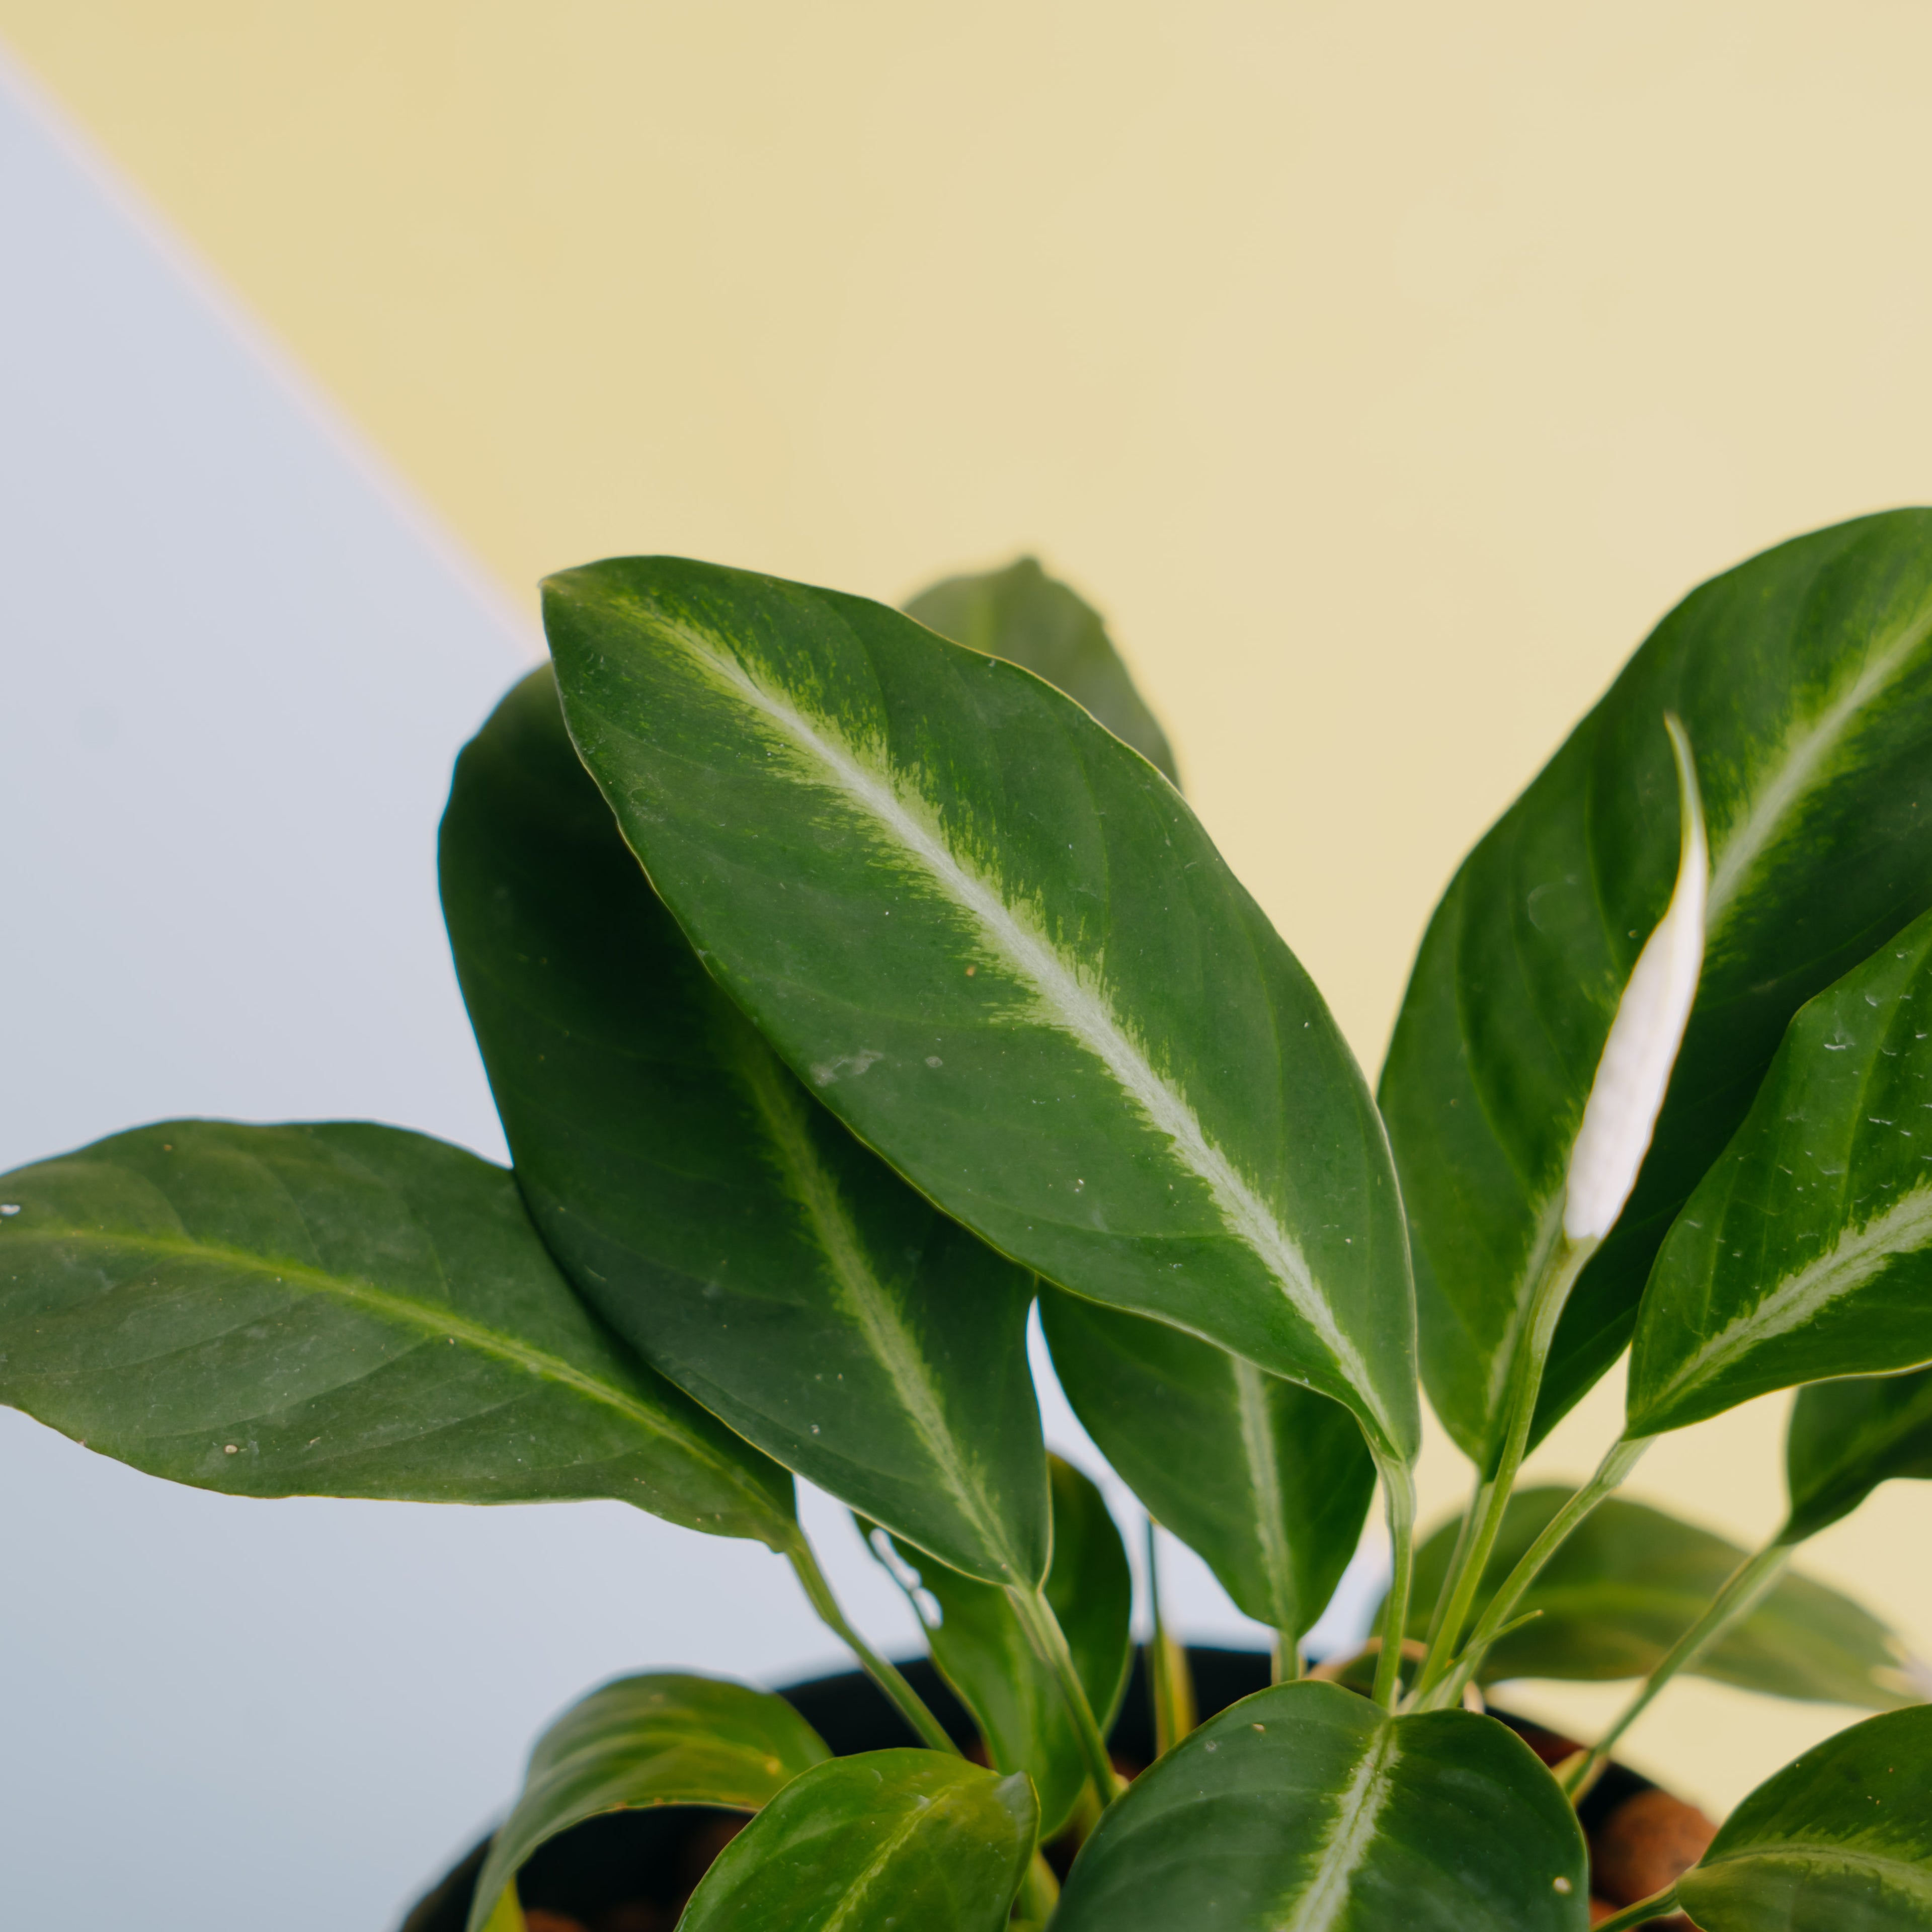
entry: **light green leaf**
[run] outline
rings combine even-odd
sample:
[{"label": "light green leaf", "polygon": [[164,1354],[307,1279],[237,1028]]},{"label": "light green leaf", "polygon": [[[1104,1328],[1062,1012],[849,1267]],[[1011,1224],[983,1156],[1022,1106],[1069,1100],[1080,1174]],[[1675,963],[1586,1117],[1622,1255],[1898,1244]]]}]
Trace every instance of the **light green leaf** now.
[{"label": "light green leaf", "polygon": [[1037,1809],[1024,1776],[1000,1776],[938,1752],[891,1749],[842,1758],[819,1766],[788,1786],[722,1852],[691,1898],[678,1932],[1000,1932],[1034,1848]]},{"label": "light green leaf", "polygon": [[1424,1373],[1432,1403],[1462,1448],[1486,1467],[1502,1447],[1503,1395],[1523,1333],[1528,1292],[1560,1220],[1571,1150],[1612,1019],[1639,950],[1664,911],[1678,865],[1678,791],[1664,714],[1680,716],[1694,748],[1711,838],[1708,942],[1697,1000],[1636,1193],[1572,1294],[1544,1382],[1538,1436],[1575,1402],[1622,1350],[1652,1261],[1671,1220],[1742,1118],[1793,1012],[1932,904],[1932,512],[1905,511],[1844,525],[1783,545],[1700,588],[1669,615],[1529,788],[1466,859],[1430,925],[1398,1023],[1381,1089],[1414,1236]]},{"label": "light green leaf", "polygon": [[1789,1424],[1786,1444],[1786,1480],[1791,1506],[1784,1540],[1798,1543],[1851,1513],[1881,1483],[1893,1478],[1932,1479],[1932,1370],[1910,1374],[1816,1383],[1801,1389]]},{"label": "light green leaf", "polygon": [[460,759],[441,836],[442,898],[460,976],[526,1197],[546,1240],[587,1301],[652,1363],[763,1450],[949,1563],[994,1581],[1038,1582],[1048,1558],[1046,1460],[1024,1342],[1033,1279],[931,1206],[812,1098],[702,968],[646,880],[567,739],[548,669],[515,688]]},{"label": "light green leaf", "polygon": [[[1006,1592],[934,1565],[910,1562],[922,1591],[938,1606],[939,1622],[927,1624],[932,1660],[978,1723],[994,1764],[1000,1771],[1028,1772],[1039,1797],[1042,1839],[1055,1837],[1078,1802],[1088,1781],[1081,1748],[1056,1678],[1033,1648]],[[1131,1666],[1132,1576],[1118,1530],[1096,1486],[1058,1456],[1052,1458],[1053,1557],[1045,1589],[1048,1604],[1059,1622],[1078,1676],[1104,1734],[1116,1714]],[[914,1606],[927,1614],[916,1590]]]},{"label": "light green leaf", "polygon": [[1142,1776],[1104,1815],[1075,1863],[1053,1924],[1055,1932],[1173,1932],[1178,1927],[1236,1932],[1576,1932],[1588,1924],[1586,1846],[1574,1812],[1547,1772],[1520,1739],[1495,1720],[1454,1710],[1396,1718],[1338,1685],[1304,1680],[1258,1693],[1221,1712]]},{"label": "light green leaf", "polygon": [[1932,1926],[1932,1708],[1922,1707],[1868,1718],[1806,1753],[1746,1798],[1724,1825],[1698,1865],[1679,1882],[1678,1898],[1704,1932],[1904,1932]]},{"label": "light green leaf", "polygon": [[1390,1456],[1406,1457],[1418,1432],[1406,1246],[1382,1130],[1351,1056],[1310,982],[1228,870],[1172,786],[1067,699],[1016,666],[947,644],[905,617],[862,600],[677,560],[622,560],[569,572],[548,583],[545,614],[572,735],[655,883],[713,973],[824,1100],[930,1197],[1002,1250],[1076,1292],[1169,1321],[1348,1404]]},{"label": "light green leaf", "polygon": [[669,1804],[757,1810],[792,1780],[830,1756],[821,1739],[784,1699],[735,1683],[692,1675],[662,1673],[628,1677],[601,1687],[565,1713],[539,1739],[532,1752],[523,1790],[509,1817],[495,1834],[477,1882],[468,1922],[472,1932],[494,1932],[492,1915],[518,1871],[540,1845],[589,1818],[617,1810]]},{"label": "light green leaf", "polygon": [[1241,1610],[1294,1640],[1318,1619],[1357,1548],[1375,1486],[1375,1469],[1356,1420],[1337,1403],[1164,1324],[1125,1314],[1049,1289],[1042,1294],[1042,1317],[1060,1382],[1078,1417],[1102,1452],[1160,1522],[1202,1556]]},{"label": "light green leaf", "polygon": [[1909,927],[1795,1016],[1743,1126],[1688,1202],[1660,1251],[1639,1311],[1629,1381],[1628,1435],[1631,1439],[1688,1425],[1770,1390],[1825,1378],[1904,1370],[1932,1360],[1932,914]]},{"label": "light green leaf", "polygon": [[136,1130],[1,1178],[0,1310],[0,1399],[118,1460],[178,1482],[246,1496],[310,1495],[477,1503],[614,1497],[694,1528],[790,1547],[797,1538],[789,1477],[610,1340],[578,1303],[542,1246],[507,1173],[451,1145],[400,1130],[361,1124],[257,1126],[185,1120]]},{"label": "light green leaf", "polygon": [[[1501,1639],[1489,1652],[1480,1674],[1486,1683],[1521,1677],[1598,1681],[1647,1676],[1707,1606],[1746,1555],[1736,1544],[1647,1506],[1616,1496],[1604,1502],[1561,1546],[1521,1600],[1516,1615],[1532,1618]],[[1756,1609],[1698,1655],[1687,1669],[1713,1679],[1772,1695],[1884,1708],[1917,1700],[1897,1640],[1883,1624],[1850,1599],[1803,1574],[1786,1572]],[[1482,1582],[1484,1598],[1501,1583],[1569,1496],[1568,1489],[1539,1486],[1516,1492]],[[1418,1552],[1411,1634],[1423,1636],[1456,1537],[1454,1521],[1435,1531]]]},{"label": "light green leaf", "polygon": [[915,596],[904,607],[908,614],[958,644],[1004,658],[1036,674],[1080,704],[1095,718],[1178,784],[1177,768],[1168,740],[1136,687],[1099,614],[1067,585],[1046,574],[1036,559],[1024,556],[1003,569],[944,579]]}]

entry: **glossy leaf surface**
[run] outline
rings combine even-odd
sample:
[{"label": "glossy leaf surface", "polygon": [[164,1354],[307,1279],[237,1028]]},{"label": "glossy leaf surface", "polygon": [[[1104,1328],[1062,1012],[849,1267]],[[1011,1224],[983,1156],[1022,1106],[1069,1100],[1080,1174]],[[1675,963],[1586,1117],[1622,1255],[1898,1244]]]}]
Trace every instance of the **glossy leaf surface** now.
[{"label": "glossy leaf surface", "polygon": [[905,604],[907,614],[954,643],[1006,659],[1032,671],[1080,704],[1094,718],[1178,783],[1178,772],[1168,740],[1135,686],[1099,614],[1067,585],[1048,575],[1034,558],[1023,557],[1002,569],[947,578],[928,587]]},{"label": "glossy leaf surface", "polygon": [[1358,1546],[1374,1490],[1375,1470],[1357,1421],[1337,1403],[1165,1324],[1118,1312],[1049,1289],[1042,1295],[1043,1321],[1062,1387],[1095,1444],[1160,1522],[1202,1556],[1244,1613],[1296,1638],[1318,1619]]},{"label": "glossy leaf surface", "polygon": [[1001,1777],[945,1754],[892,1749],[842,1758],[819,1766],[784,1788],[722,1852],[698,1887],[680,1922],[680,1932],[1000,1932],[1034,1847],[1036,1806],[1024,1776]]},{"label": "glossy leaf surface", "polygon": [[[1558,1550],[1522,1600],[1516,1614],[1535,1618],[1504,1636],[1489,1653],[1480,1675],[1489,1683],[1521,1676],[1593,1681],[1646,1676],[1707,1606],[1746,1554],[1731,1542],[1645,1505],[1615,1496],[1603,1502]],[[1787,1571],[1756,1609],[1698,1656],[1688,1670],[1724,1682],[1774,1695],[1882,1708],[1917,1700],[1896,1640],[1882,1624],[1846,1597],[1805,1576]],[[1503,1581],[1570,1492],[1564,1488],[1534,1487],[1514,1495],[1483,1582],[1484,1598]],[[1418,1554],[1411,1634],[1422,1636],[1454,1543],[1454,1522],[1432,1533]]]},{"label": "glossy leaf surface", "polygon": [[588,1818],[617,1810],[655,1805],[700,1805],[754,1811],[830,1754],[814,1731],[784,1699],[735,1683],[686,1674],[661,1673],[626,1678],[602,1687],[562,1714],[533,1748],[523,1790],[509,1817],[496,1832],[476,1888],[469,1922],[473,1932],[484,1932],[506,1885],[538,1846]]},{"label": "glossy leaf surface", "polygon": [[1688,729],[1708,820],[1712,861],[1707,945],[1696,1004],[1636,1193],[1570,1298],[1544,1383],[1539,1435],[1593,1383],[1624,1346],[1650,1264],[1672,1218],[1744,1117],[1792,1013],[1932,904],[1932,512],[1906,511],[1838,526],[1781,546],[1702,586],[1669,614],[1533,784],[1465,861],[1430,922],[1405,1000],[1381,1088],[1413,1231],[1425,1374],[1432,1403],[1462,1448],[1486,1467],[1499,1449],[1510,1358],[1522,1338],[1526,1292],[1560,1217],[1570,1152],[1616,1007],[1640,946],[1666,908],[1678,861],[1678,790],[1663,716],[1675,712]]},{"label": "glossy leaf surface", "polygon": [[1140,1778],[1103,1816],[1073,1866],[1054,1926],[1060,1932],[1579,1932],[1587,1923],[1585,1842],[1570,1805],[1526,1745],[1497,1721],[1457,1710],[1394,1718],[1340,1685],[1303,1680],[1256,1694],[1211,1719]]},{"label": "glossy leaf surface", "polygon": [[1726,1821],[1698,1865],[1679,1884],[1680,1900],[1705,1932],[1907,1932],[1932,1926],[1932,1709],[1924,1707],[1873,1718],[1839,1733],[1798,1759],[1745,1798]]},{"label": "glossy leaf surface", "polygon": [[519,684],[460,758],[441,838],[442,896],[461,982],[526,1196],[548,1241],[588,1301],[656,1366],[769,1454],[950,1563],[990,1579],[1037,1581],[1048,1554],[1045,1456],[1024,1348],[1033,1279],[931,1206],[812,1098],[702,968],[652,890],[569,743],[547,669]]},{"label": "glossy leaf surface", "polygon": [[1932,914],[1912,924],[1796,1016],[1743,1126],[1687,1202],[1660,1252],[1640,1310],[1630,1372],[1628,1434],[1634,1437],[1686,1426],[1769,1390],[1830,1377],[1880,1373],[1932,1362]]},{"label": "glossy leaf surface", "polygon": [[[1088,1780],[1080,1746],[1055,1678],[1036,1654],[1005,1592],[929,1564],[917,1567],[922,1589],[938,1607],[939,1622],[927,1623],[932,1660],[978,1722],[996,1768],[1029,1774],[1039,1798],[1043,1839],[1054,1837],[1079,1800]],[[1118,1528],[1096,1486],[1057,1456],[1052,1460],[1053,1556],[1045,1592],[1064,1634],[1079,1678],[1104,1733],[1118,1709],[1131,1664],[1132,1575]]]},{"label": "glossy leaf surface", "polygon": [[903,616],[862,600],[675,560],[620,560],[566,574],[546,586],[546,618],[572,736],[657,886],[711,969],[823,1100],[934,1200],[1002,1250],[1077,1293],[1165,1318],[1348,1403],[1392,1454],[1407,1455],[1418,1431],[1406,1244],[1382,1130],[1352,1059],[1315,989],[1169,784],[1072,703],[1024,670],[946,642]]},{"label": "glossy leaf surface", "polygon": [[796,1538],[790,1477],[611,1340],[580,1304],[538,1239],[509,1174],[445,1142],[363,1123],[256,1126],[186,1120],[136,1130],[0,1178],[0,1198],[18,1210],[0,1221],[0,1398],[98,1451],[173,1480],[240,1496],[310,1495],[477,1503],[614,1497],[690,1527],[788,1546]]},{"label": "glossy leaf surface", "polygon": [[1791,1507],[1785,1534],[1792,1542],[1809,1537],[1855,1510],[1879,1484],[1893,1478],[1932,1479],[1932,1370],[1906,1375],[1816,1383],[1801,1389],[1792,1411],[1786,1439],[1786,1480]]}]

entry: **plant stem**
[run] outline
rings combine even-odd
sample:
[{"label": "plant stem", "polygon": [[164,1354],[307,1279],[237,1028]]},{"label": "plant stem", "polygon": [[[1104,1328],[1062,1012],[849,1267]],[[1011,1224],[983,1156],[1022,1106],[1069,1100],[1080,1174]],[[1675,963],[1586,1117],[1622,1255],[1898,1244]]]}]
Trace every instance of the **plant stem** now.
[{"label": "plant stem", "polygon": [[862,1666],[929,1748],[961,1755],[959,1750],[900,1672],[870,1646],[847,1618],[802,1532],[796,1542],[784,1552],[814,1609],[822,1621],[850,1648]]},{"label": "plant stem", "polygon": [[1609,1451],[1588,1482],[1575,1492],[1546,1526],[1492,1598],[1454,1667],[1417,1702],[1419,1709],[1441,1708],[1457,1702],[1491,1646],[1510,1621],[1518,1603],[1561,1544],[1625,1478],[1654,1438],[1642,1438],[1633,1441],[1621,1438]]},{"label": "plant stem", "polygon": [[1466,1555],[1476,1522],[1486,1514],[1489,1483],[1478,1473],[1468,1505],[1462,1518],[1448,1562],[1438,1585],[1424,1640],[1432,1651],[1445,1617],[1452,1589],[1464,1571]]},{"label": "plant stem", "polygon": [[1414,1571],[1416,1498],[1412,1473],[1406,1463],[1370,1444],[1382,1481],[1392,1552],[1392,1577],[1384,1607],[1372,1694],[1375,1702],[1384,1710],[1394,1711],[1402,1690],[1402,1653]]},{"label": "plant stem", "polygon": [[1457,1559],[1444,1586],[1430,1648],[1418,1681],[1418,1697],[1426,1697],[1449,1672],[1504,1520],[1527,1447],[1547,1357],[1568,1297],[1581,1270],[1599,1244],[1595,1240],[1574,1243],[1558,1227],[1546,1248],[1531,1294],[1528,1322],[1511,1362],[1504,1410],[1507,1424],[1504,1442],[1496,1467],[1480,1482],[1472,1504],[1473,1527],[1457,1544]]},{"label": "plant stem", "polygon": [[1676,1912],[1678,1888],[1674,1884],[1664,1890],[1624,1909],[1609,1919],[1601,1922],[1594,1929],[1594,1932],[1627,1932]]},{"label": "plant stem", "polygon": [[1149,1516],[1146,1532],[1147,1574],[1153,1626],[1147,1661],[1156,1759],[1165,1755],[1195,1728],[1196,1715],[1191,1674],[1185,1650],[1166,1630],[1162,1609],[1155,1522]]},{"label": "plant stem", "polygon": [[1603,1736],[1564,1779],[1564,1790],[1574,1796],[1583,1789],[1627,1730],[1671,1678],[1688,1667],[1716,1639],[1750,1612],[1778,1581],[1792,1555],[1792,1546],[1775,1540],[1739,1564],[1702,1615],[1681,1635]]},{"label": "plant stem", "polygon": [[1103,1809],[1124,1788],[1112,1766],[1106,1742],[1076,1670],[1058,1621],[1042,1591],[1010,1584],[1006,1593],[1033,1646],[1058,1682],[1096,1794]]},{"label": "plant stem", "polygon": [[1058,1880],[1042,1852],[1036,1850],[1023,1877],[1016,1903],[1018,1914],[1022,1919],[1044,1926],[1052,1916],[1060,1893]]}]

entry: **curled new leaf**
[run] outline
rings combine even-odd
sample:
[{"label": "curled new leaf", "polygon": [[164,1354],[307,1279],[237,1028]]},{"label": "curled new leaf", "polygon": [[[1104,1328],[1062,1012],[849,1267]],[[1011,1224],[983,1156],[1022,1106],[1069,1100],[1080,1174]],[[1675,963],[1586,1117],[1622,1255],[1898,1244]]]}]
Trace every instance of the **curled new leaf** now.
[{"label": "curled new leaf", "polygon": [[198,1486],[251,1496],[313,1495],[478,1503],[614,1497],[691,1527],[790,1548],[796,1539],[790,1477],[614,1342],[578,1301],[542,1246],[507,1172],[428,1136],[360,1123],[260,1127],[185,1120],[134,1130],[4,1177],[4,1197],[18,1210],[0,1222],[0,1399],[134,1467]]},{"label": "curled new leaf", "polygon": [[545,616],[572,736],[658,888],[713,973],[820,1098],[932,1198],[1000,1249],[1076,1293],[1167,1320],[1346,1403],[1388,1457],[1406,1461],[1418,1439],[1407,1246],[1383,1131],[1352,1057],[1315,988],[1169,784],[1072,702],[1016,666],[949,644],[908,618],[863,600],[674,559],[626,559],[550,579]]},{"label": "curled new leaf", "polygon": [[652,1364],[763,1450],[950,1564],[993,1581],[1037,1582],[1048,1556],[1046,1460],[1024,1342],[1033,1279],[932,1207],[816,1102],[704,970],[648,883],[566,735],[550,674],[542,670],[512,690],[459,760],[440,838],[442,898],[459,974],[525,1196],[548,1242],[586,1299]]},{"label": "curled new leaf", "polygon": [[723,1851],[699,1886],[679,1923],[680,1932],[1000,1932],[1034,1847],[1038,1809],[1024,1775],[999,1776],[952,1756],[931,1751],[892,1750],[866,1753],[824,1763],[787,1786]]},{"label": "curled new leaf", "polygon": [[1796,1016],[1744,1123],[1684,1208],[1658,1256],[1640,1311],[1629,1380],[1628,1435],[1633,1438],[1687,1426],[1769,1390],[1831,1377],[1880,1374],[1932,1361],[1932,914],[1926,914]]},{"label": "curled new leaf", "polygon": [[1573,1810],[1528,1748],[1496,1720],[1453,1710],[1396,1718],[1339,1685],[1304,1680],[1256,1694],[1220,1713],[1150,1768],[1106,1812],[1076,1860],[1053,1922],[1056,1932],[1162,1932],[1210,1924],[1220,1932],[1580,1932],[1587,1924],[1585,1844]]},{"label": "curled new leaf", "polygon": [[728,1682],[684,1674],[662,1673],[621,1678],[592,1693],[559,1718],[533,1747],[524,1788],[509,1817],[495,1834],[476,1884],[469,1922],[472,1932],[488,1932],[492,1914],[515,1874],[538,1846],[587,1819],[615,1810],[656,1805],[698,1805],[754,1811],[830,1754],[821,1739],[783,1698]]}]

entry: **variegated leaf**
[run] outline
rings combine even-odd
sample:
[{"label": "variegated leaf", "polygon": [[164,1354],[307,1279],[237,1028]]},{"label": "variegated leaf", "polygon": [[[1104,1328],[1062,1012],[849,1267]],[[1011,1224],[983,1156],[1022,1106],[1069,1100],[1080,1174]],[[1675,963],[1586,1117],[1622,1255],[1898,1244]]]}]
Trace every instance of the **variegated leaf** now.
[{"label": "variegated leaf", "polygon": [[1430,923],[1407,993],[1381,1088],[1414,1234],[1424,1375],[1433,1405],[1462,1448],[1486,1467],[1501,1447],[1504,1394],[1535,1275],[1560,1223],[1572,1149],[1616,1009],[1640,947],[1664,910],[1679,860],[1678,789],[1662,720],[1676,713],[1694,747],[1711,838],[1707,944],[1696,1002],[1635,1194],[1576,1286],[1549,1361],[1536,1426],[1539,1436],[1599,1377],[1627,1340],[1648,1267],[1673,1216],[1743,1118],[1789,1018],[1798,1006],[1932,904],[1932,512],[1911,510],[1858,520],[1787,543],[1702,586],[1670,614],[1540,776],[1463,863]]},{"label": "variegated leaf", "polygon": [[710,968],[821,1099],[933,1199],[1004,1251],[1078,1294],[1168,1320],[1350,1406],[1385,1456],[1407,1458],[1418,1433],[1406,1245],[1382,1130],[1351,1055],[1312,985],[1168,782],[1069,700],[1016,666],[946,643],[907,618],[863,600],[675,560],[620,560],[567,573],[546,586],[546,617],[572,735],[654,881]]}]

